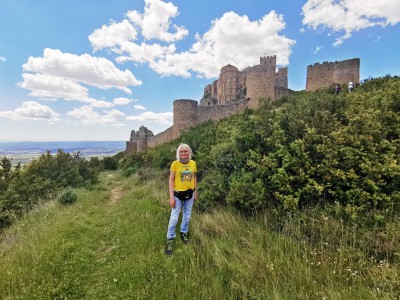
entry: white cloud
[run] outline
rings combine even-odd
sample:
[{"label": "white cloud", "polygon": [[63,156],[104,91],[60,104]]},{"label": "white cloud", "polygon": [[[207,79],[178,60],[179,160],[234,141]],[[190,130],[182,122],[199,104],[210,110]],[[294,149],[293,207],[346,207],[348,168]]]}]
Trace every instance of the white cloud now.
[{"label": "white cloud", "polygon": [[106,101],[102,100],[93,100],[90,102],[90,106],[92,107],[101,108],[109,108],[117,106],[121,106],[126,105],[132,102],[133,102],[133,100],[126,98],[118,97],[120,98],[116,98],[111,102]]},{"label": "white cloud", "polygon": [[114,106],[113,103],[108,102],[103,100],[93,100],[95,101],[91,101],[90,104],[91,107],[100,108],[110,108]]},{"label": "white cloud", "polygon": [[146,108],[144,106],[140,105],[134,105],[134,109],[137,110],[145,110]]},{"label": "white cloud", "polygon": [[118,23],[111,21],[109,26],[103,25],[101,29],[96,30],[89,36],[89,40],[91,44],[95,51],[105,48],[109,47],[113,47],[117,45],[123,45],[127,41],[132,40],[136,40],[137,36],[137,32],[131,23],[127,20],[123,20],[122,22]]},{"label": "white cloud", "polygon": [[12,111],[4,111],[0,112],[0,117],[3,117],[11,119],[20,120],[43,120],[51,122],[59,121],[59,114],[55,112],[50,108],[48,106],[42,105],[36,102],[32,101],[27,102],[23,102],[21,106]]},{"label": "white cloud", "polygon": [[170,33],[171,25],[171,18],[175,18],[178,14],[178,8],[170,2],[167,3],[159,0],[145,0],[145,6],[143,15],[137,11],[131,11],[127,13],[127,16],[135,25],[140,27],[142,36],[147,40],[156,39],[167,42],[173,42],[181,39],[188,34],[187,28],[173,24],[174,33]]},{"label": "white cloud", "polygon": [[122,71],[115,67],[112,62],[104,58],[91,56],[87,54],[78,55],[67,53],[63,53],[59,50],[45,48],[43,57],[29,57],[28,62],[22,66],[24,71],[28,71],[50,75],[67,79],[74,81],[83,83],[103,89],[117,88],[129,94],[132,92],[127,86],[136,86],[141,84],[142,82],[136,79],[132,73],[128,70]]},{"label": "white cloud", "polygon": [[125,116],[123,113],[117,110],[113,109],[109,111],[104,111],[101,113],[94,111],[92,106],[85,105],[81,107],[73,109],[73,110],[67,113],[67,116],[71,117],[74,119],[78,120],[81,124],[86,125],[105,125],[120,126],[124,125],[117,119]]},{"label": "white cloud", "polygon": [[126,117],[128,118],[125,119],[130,120],[137,121],[152,122],[161,123],[172,124],[173,114],[172,112],[159,113],[149,112],[151,111],[147,111],[139,115]]},{"label": "white cloud", "polygon": [[120,105],[120,106],[129,104],[130,103],[134,101],[134,100],[126,98],[119,97],[121,98],[117,98],[113,99],[113,102],[114,106]]},{"label": "white cloud", "polygon": [[152,68],[156,71],[164,75],[176,75],[185,77],[189,77],[191,71],[207,78],[217,77],[221,67],[229,63],[236,66],[240,69],[252,65],[257,64],[261,55],[277,55],[277,64],[286,66],[289,62],[290,48],[296,42],[278,34],[278,33],[285,28],[285,23],[282,15],[278,15],[272,11],[259,20],[253,21],[249,20],[247,16],[240,16],[233,12],[227,12],[220,18],[213,21],[211,29],[202,36],[196,35],[197,41],[189,51],[165,56],[151,64]]},{"label": "white cloud", "polygon": [[34,74],[25,73],[23,76],[23,81],[17,84],[19,86],[26,89],[31,90],[30,96],[41,98],[45,100],[54,100],[59,99],[72,100],[76,100],[84,102],[90,102],[94,100],[89,97],[88,89],[82,86],[74,81],[60,77],[40,73]]},{"label": "white cloud", "polygon": [[176,49],[174,43],[167,46],[162,46],[155,43],[151,44],[147,44],[142,42],[140,45],[132,42],[126,42],[117,49],[113,50],[118,54],[123,54],[115,59],[118,63],[122,63],[126,61],[130,61],[142,63],[153,62],[157,59],[161,57],[175,53]]},{"label": "white cloud", "polygon": [[0,56],[0,62],[5,62],[6,60],[6,58],[2,56]]},{"label": "white cloud", "polygon": [[[212,21],[210,30],[202,35],[196,34],[196,41],[189,50],[177,53],[174,43],[164,46],[156,43],[148,44],[143,42],[139,44],[129,40],[113,46],[109,49],[118,54],[116,61],[120,63],[130,61],[143,63],[147,62],[152,69],[163,76],[171,75],[185,77],[195,76],[210,78],[218,76],[220,68],[229,63],[241,68],[257,64],[261,55],[277,55],[277,65],[287,65],[289,61],[289,56],[295,41],[278,34],[286,25],[282,16],[272,11],[259,20],[252,21],[246,16],[240,16],[233,12],[227,12],[220,18]],[[127,17],[138,26],[142,26],[142,35],[145,30],[146,22],[152,23],[150,20],[163,20],[163,12],[155,9],[149,14],[147,10],[160,1],[146,1],[145,13],[142,15],[136,11],[129,12]],[[168,41],[160,35],[148,33],[147,38],[156,38]],[[170,13],[168,17],[174,17],[176,13]],[[161,14],[157,19],[156,12]]]},{"label": "white cloud", "polygon": [[334,45],[339,45],[352,36],[352,32],[375,26],[380,26],[384,27],[388,25],[394,25],[400,22],[400,2],[397,0],[383,0],[379,1],[373,0],[308,0],[306,4],[302,7],[304,17],[302,22],[309,27],[315,29],[322,27],[334,32],[344,32],[343,35],[336,39]]}]

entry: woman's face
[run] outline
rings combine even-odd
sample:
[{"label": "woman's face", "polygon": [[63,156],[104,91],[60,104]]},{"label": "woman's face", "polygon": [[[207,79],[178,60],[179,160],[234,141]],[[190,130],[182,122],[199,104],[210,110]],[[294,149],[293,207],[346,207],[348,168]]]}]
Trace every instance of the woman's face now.
[{"label": "woman's face", "polygon": [[181,160],[187,160],[189,157],[189,149],[187,147],[183,146],[182,146],[179,151],[179,156]]}]

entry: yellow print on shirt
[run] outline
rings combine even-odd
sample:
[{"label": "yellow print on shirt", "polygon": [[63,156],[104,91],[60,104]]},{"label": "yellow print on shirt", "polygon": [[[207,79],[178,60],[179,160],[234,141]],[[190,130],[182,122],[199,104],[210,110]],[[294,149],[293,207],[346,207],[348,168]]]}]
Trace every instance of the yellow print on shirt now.
[{"label": "yellow print on shirt", "polygon": [[180,176],[182,184],[184,182],[191,182],[193,177],[193,173],[192,169],[188,166],[183,166],[181,169]]}]

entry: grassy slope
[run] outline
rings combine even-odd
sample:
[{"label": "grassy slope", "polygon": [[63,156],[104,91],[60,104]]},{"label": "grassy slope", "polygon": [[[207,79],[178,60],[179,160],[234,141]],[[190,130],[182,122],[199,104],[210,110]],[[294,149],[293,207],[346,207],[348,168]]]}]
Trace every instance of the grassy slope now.
[{"label": "grassy slope", "polygon": [[167,259],[163,253],[169,210],[167,197],[167,179],[165,174],[153,174],[149,170],[145,182],[135,175],[128,178],[120,178],[119,173],[103,172],[99,188],[91,191],[79,190],[79,202],[67,207],[62,207],[56,203],[49,203],[28,215],[0,236],[0,299],[226,299],[397,299],[400,267],[383,262],[379,264],[370,263],[362,254],[352,252],[350,245],[343,245],[342,249],[331,249],[322,243],[311,249],[305,241],[295,240],[267,229],[269,220],[266,216],[258,216],[251,221],[229,211],[217,211],[212,214],[192,215],[192,241],[188,246],[177,241],[174,255]]}]

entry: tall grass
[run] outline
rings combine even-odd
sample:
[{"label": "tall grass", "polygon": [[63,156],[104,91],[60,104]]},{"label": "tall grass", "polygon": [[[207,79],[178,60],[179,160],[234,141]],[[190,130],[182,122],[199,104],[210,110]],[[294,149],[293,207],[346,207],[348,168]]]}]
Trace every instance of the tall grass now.
[{"label": "tall grass", "polygon": [[[400,291],[400,271],[398,251],[395,256],[374,260],[368,244],[360,241],[362,231],[355,226],[349,226],[325,216],[311,215],[302,221],[294,218],[281,222],[267,213],[250,216],[243,216],[228,209],[222,209],[202,214],[193,213],[191,227],[191,244],[185,245],[177,239],[173,256],[169,258],[163,254],[170,209],[167,198],[167,174],[145,169],[139,174],[124,178],[117,172],[103,172],[99,186],[91,190],[77,189],[78,201],[66,207],[56,202],[48,203],[29,214],[0,235],[0,299],[251,299],[397,299]],[[388,233],[398,232],[399,228],[393,227]]]}]

